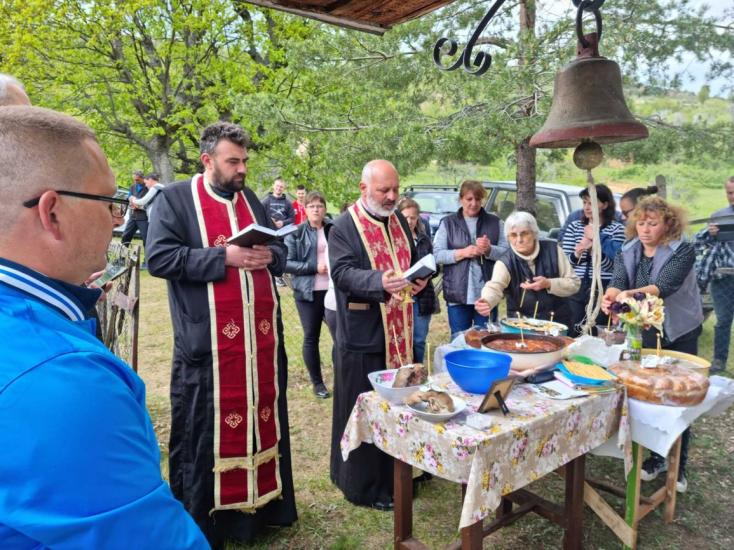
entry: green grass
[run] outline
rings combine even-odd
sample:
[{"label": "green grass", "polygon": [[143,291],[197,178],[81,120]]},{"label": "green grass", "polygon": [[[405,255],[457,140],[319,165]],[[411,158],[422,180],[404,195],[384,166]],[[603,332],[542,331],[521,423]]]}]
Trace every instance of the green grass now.
[{"label": "green grass", "polygon": [[[332,401],[314,399],[300,352],[302,334],[290,291],[281,292],[289,360],[289,381],[288,394],[291,429],[293,470],[299,519],[291,528],[266,530],[248,549],[386,549],[392,547],[392,515],[350,505],[330,482],[328,472]],[[678,498],[676,521],[668,526],[662,522],[661,510],[654,512],[640,524],[640,548],[666,550],[681,548],[734,548],[734,437],[730,428],[734,423],[734,408],[718,418],[705,417],[695,423],[689,466],[689,491]],[[146,382],[149,410],[161,445],[163,474],[167,475],[167,447],[170,419],[168,392],[172,338],[164,282],[145,273],[142,277],[141,316],[141,353],[139,373]],[[414,504],[414,534],[433,548],[444,547],[456,538],[461,498],[458,484],[436,479],[421,487]],[[529,516],[485,539],[484,548],[515,550],[519,548],[559,548],[563,532],[536,516]],[[586,548],[608,549],[621,547],[612,534],[587,508],[584,520],[584,544]],[[623,480],[622,461],[591,457],[587,461],[587,474],[619,483]],[[549,475],[533,484],[531,489],[559,502],[563,496],[563,482],[555,476]],[[429,340],[434,347],[448,340],[448,328],[445,311],[433,318]],[[329,333],[324,325],[322,333],[322,358],[327,385],[331,388],[332,376]],[[701,356],[711,358],[713,318],[706,322],[701,340]],[[611,497],[610,502],[621,512],[622,500]],[[657,488],[662,481],[656,479],[651,488]],[[230,550],[245,547],[230,544]],[[645,492],[652,492],[645,483]]]}]

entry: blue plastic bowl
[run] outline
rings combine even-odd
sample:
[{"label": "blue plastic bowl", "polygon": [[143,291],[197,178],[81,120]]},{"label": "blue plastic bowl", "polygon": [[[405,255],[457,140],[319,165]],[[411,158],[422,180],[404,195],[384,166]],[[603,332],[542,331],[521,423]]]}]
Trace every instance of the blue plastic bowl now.
[{"label": "blue plastic bowl", "polygon": [[465,391],[470,393],[485,394],[491,386],[494,381],[508,376],[512,359],[510,355],[502,353],[467,349],[454,351],[446,354],[445,359],[447,369],[453,381]]}]

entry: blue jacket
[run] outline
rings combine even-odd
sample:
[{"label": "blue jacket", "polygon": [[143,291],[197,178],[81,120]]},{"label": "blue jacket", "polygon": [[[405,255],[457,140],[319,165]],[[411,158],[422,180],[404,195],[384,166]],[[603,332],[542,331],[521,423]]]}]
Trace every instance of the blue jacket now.
[{"label": "blue jacket", "polygon": [[0,434],[0,549],[14,549],[197,548],[210,548],[202,533],[172,493],[160,475],[160,454],[152,424],[145,407],[145,387],[140,378],[122,361],[109,352],[94,334],[95,321],[84,316],[95,302],[100,292],[73,286],[46,277],[20,265],[0,258]]}]

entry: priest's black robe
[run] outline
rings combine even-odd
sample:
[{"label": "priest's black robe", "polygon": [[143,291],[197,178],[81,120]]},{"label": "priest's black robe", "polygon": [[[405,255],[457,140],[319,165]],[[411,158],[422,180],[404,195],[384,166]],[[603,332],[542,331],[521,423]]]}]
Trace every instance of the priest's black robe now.
[{"label": "priest's black robe", "polygon": [[[347,212],[335,220],[330,234],[329,255],[331,274],[335,286],[337,321],[337,335],[335,344],[334,387],[330,473],[331,479],[340,489],[348,501],[361,505],[391,501],[393,493],[393,459],[373,445],[365,443],[351,453],[346,463],[342,458],[340,442],[349,417],[360,393],[373,390],[366,375],[371,372],[386,369],[385,341],[380,304],[391,297],[382,289],[382,271],[372,270],[369,257],[351,215]],[[412,238],[407,223],[401,214],[397,213],[411,246],[412,262],[416,256]]]},{"label": "priest's black robe", "polygon": [[[222,547],[227,539],[250,542],[262,528],[269,525],[288,526],[297,519],[293,486],[286,396],[287,366],[280,305],[277,312],[278,350],[278,408],[281,438],[279,444],[282,497],[271,501],[253,514],[230,510],[210,512],[214,507],[214,447],[213,368],[207,283],[225,278],[225,249],[221,247],[203,248],[190,183],[186,181],[169,185],[161,191],[149,215],[150,222],[146,252],[150,274],[167,279],[170,310],[174,329],[174,344],[171,380],[171,431],[169,449],[169,480],[173,493],[182,503],[198,524],[213,547]],[[272,275],[281,276],[285,266],[287,250],[281,242],[270,246],[274,259],[269,268]],[[271,225],[260,202],[250,188],[243,191],[259,225]]]}]

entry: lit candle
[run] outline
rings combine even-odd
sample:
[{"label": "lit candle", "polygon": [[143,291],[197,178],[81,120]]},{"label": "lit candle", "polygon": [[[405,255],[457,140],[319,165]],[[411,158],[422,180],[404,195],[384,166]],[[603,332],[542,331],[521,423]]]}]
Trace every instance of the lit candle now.
[{"label": "lit candle", "polygon": [[429,378],[429,382],[430,382],[431,372],[431,367],[430,342],[427,342],[426,345],[425,356],[424,361],[427,369],[427,373]]},{"label": "lit candle", "polygon": [[397,335],[396,332],[394,325],[392,328],[393,330],[394,344],[396,348],[396,352],[401,366],[404,365],[400,352]]}]

